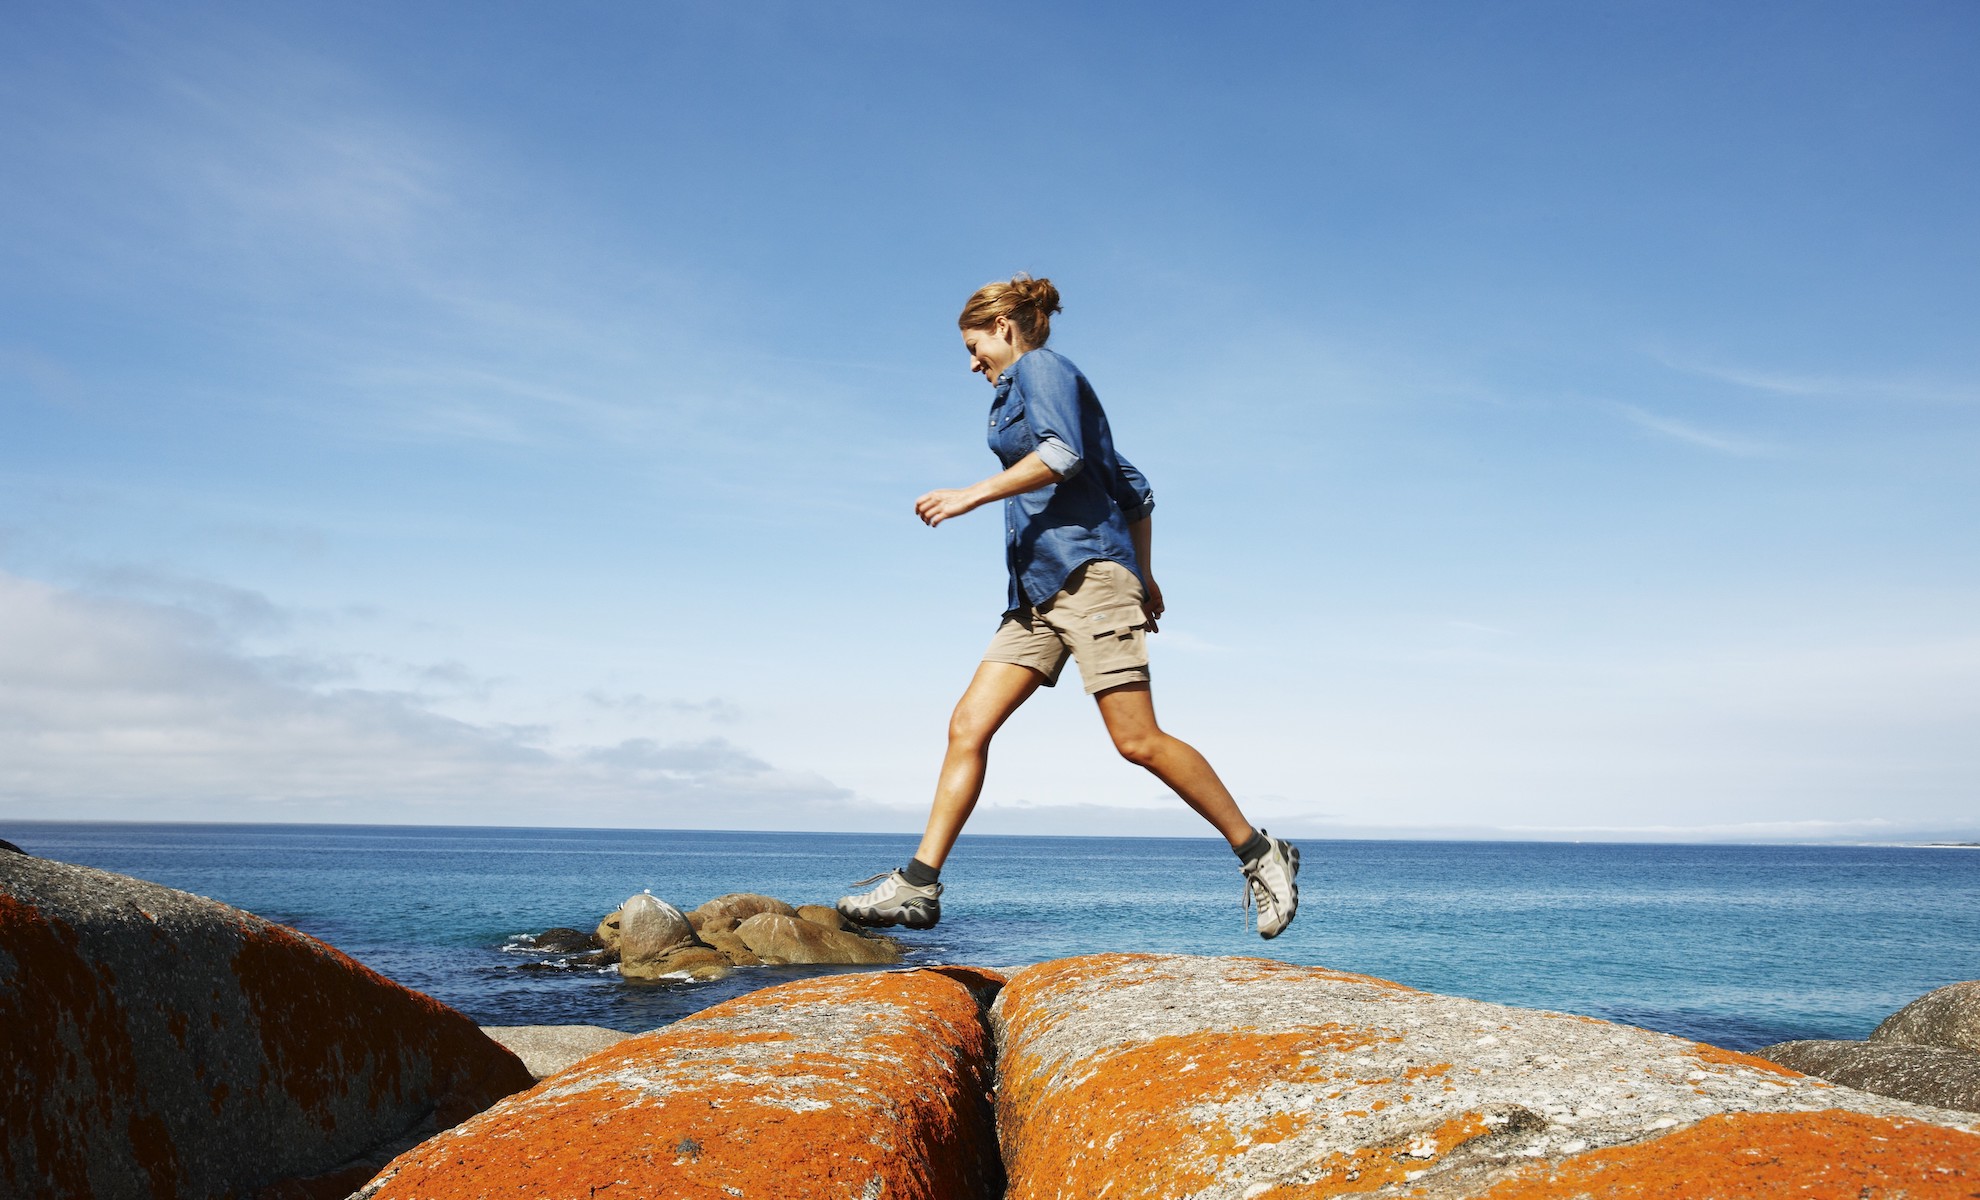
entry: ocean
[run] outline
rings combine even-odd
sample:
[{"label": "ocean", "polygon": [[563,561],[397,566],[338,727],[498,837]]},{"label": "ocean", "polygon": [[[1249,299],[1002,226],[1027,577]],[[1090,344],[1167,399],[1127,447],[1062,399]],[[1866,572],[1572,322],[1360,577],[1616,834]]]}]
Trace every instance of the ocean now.
[{"label": "ocean", "polygon": [[[1235,860],[1219,840],[964,836],[945,871],[944,919],[934,931],[901,933],[910,964],[965,963],[1003,968],[1101,950],[1263,956],[1380,976],[1430,991],[1611,1019],[1743,1050],[1791,1038],[1862,1038],[1888,1013],[1938,985],[1980,977],[1980,850],[1897,847],[1302,840],[1302,911],[1291,929],[1270,943],[1244,930]],[[348,826],[0,822],[0,835],[36,855],[120,872],[224,901],[302,930],[490,1025],[585,1023],[641,1032],[756,987],[844,968],[756,967],[714,983],[623,981],[615,971],[529,969],[545,959],[523,937],[557,925],[588,930],[627,896],[645,889],[685,910],[723,892],[759,891],[796,903],[830,903],[855,880],[907,860],[916,841],[907,835]]]}]

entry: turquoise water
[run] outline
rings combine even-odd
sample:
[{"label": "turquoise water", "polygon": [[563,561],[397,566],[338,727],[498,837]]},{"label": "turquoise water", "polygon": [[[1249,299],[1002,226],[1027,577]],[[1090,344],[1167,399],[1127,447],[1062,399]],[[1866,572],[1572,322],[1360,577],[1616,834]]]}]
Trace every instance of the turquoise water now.
[{"label": "turquoise water", "polygon": [[[1236,862],[1220,842],[1195,839],[964,837],[945,872],[944,922],[933,931],[904,934],[912,963],[959,962],[1005,967],[1098,950],[1254,954],[1372,974],[1434,991],[1615,1019],[1742,1049],[1794,1037],[1862,1037],[1886,1014],[1935,986],[1980,976],[1980,851],[1887,847],[1304,841],[1301,917],[1271,944],[1242,929]],[[114,870],[213,897],[297,927],[488,1024],[587,1023],[643,1031],[741,992],[822,969],[753,967],[715,984],[626,982],[611,972],[534,972],[516,935],[562,924],[587,929],[628,894],[645,889],[685,909],[726,891],[761,891],[797,903],[830,902],[853,880],[907,860],[911,836],[330,826],[71,824],[0,822],[0,836],[45,857]]]}]

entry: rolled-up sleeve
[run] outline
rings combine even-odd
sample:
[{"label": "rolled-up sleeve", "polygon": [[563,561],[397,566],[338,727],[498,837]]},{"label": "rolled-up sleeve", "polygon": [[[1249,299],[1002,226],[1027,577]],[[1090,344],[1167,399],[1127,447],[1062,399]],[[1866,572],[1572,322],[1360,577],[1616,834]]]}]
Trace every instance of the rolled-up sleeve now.
[{"label": "rolled-up sleeve", "polygon": [[1042,461],[1062,480],[1070,479],[1078,473],[1083,465],[1083,459],[1071,450],[1065,443],[1055,436],[1041,436],[1035,451]]},{"label": "rolled-up sleeve", "polygon": [[1155,499],[1151,488],[1145,478],[1134,465],[1116,451],[1115,458],[1119,468],[1118,478],[1112,483],[1113,498],[1130,525],[1145,519],[1155,510]]}]

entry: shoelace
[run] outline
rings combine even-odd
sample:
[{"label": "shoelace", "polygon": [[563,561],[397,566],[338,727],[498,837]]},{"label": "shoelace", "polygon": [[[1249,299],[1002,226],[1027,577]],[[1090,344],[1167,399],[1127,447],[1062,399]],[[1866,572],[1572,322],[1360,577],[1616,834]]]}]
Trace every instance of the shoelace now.
[{"label": "shoelace", "polygon": [[1242,927],[1241,931],[1247,933],[1255,931],[1255,919],[1253,913],[1254,906],[1258,903],[1256,898],[1257,892],[1262,890],[1262,886],[1248,872],[1242,874],[1242,893],[1240,901]]},{"label": "shoelace", "polygon": [[893,869],[868,878],[849,885],[854,888],[859,888],[877,883],[889,877],[894,874]]}]

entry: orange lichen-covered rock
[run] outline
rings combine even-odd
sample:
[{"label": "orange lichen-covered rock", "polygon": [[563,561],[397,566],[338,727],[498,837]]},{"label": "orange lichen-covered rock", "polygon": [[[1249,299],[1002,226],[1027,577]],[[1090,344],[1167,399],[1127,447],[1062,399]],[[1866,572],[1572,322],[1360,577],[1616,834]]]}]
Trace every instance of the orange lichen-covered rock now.
[{"label": "orange lichen-covered rock", "polygon": [[689,1200],[759,1197],[765,1200],[970,1200],[1001,1195],[1002,1178],[991,1111],[993,1049],[983,1010],[1002,977],[965,967],[819,977],[750,993],[646,1035],[620,1042],[404,1155],[360,1194],[370,1200],[468,1200],[485,1196]]},{"label": "orange lichen-covered rock", "polygon": [[[1103,954],[1042,964],[1014,974],[992,1010],[999,1043],[998,1121],[1012,1200],[1312,1198],[1364,1194],[1435,1197],[1718,1196],[1957,1196],[1980,1193],[1980,1140],[1967,1115],[1904,1104],[1810,1079],[1754,1058],[1627,1026],[1423,993],[1383,980],[1256,959]],[[1688,1175],[1691,1191],[1665,1186]]]},{"label": "orange lichen-covered rock", "polygon": [[532,1083],[521,1061],[481,1033],[467,1017],[376,974],[314,939],[225,905],[119,875],[12,854],[0,856],[0,1196],[89,1198],[343,1195],[369,1177],[391,1153]]}]

